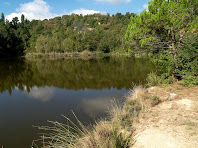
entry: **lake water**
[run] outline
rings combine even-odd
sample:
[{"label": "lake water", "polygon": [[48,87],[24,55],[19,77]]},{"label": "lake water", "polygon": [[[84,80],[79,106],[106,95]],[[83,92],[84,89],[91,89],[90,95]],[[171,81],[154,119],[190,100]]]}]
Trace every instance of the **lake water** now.
[{"label": "lake water", "polygon": [[35,125],[48,125],[47,120],[63,122],[64,124],[66,120],[60,115],[64,115],[74,120],[71,110],[73,110],[79,120],[88,125],[101,118],[108,117],[108,111],[111,106],[111,100],[116,99],[121,104],[131,88],[133,84],[145,83],[145,81],[147,74],[154,70],[154,67],[148,59],[138,59],[122,57],[123,58],[108,58],[86,60],[78,59],[70,59],[48,60],[44,59],[34,60],[17,59],[0,61],[0,147],[4,145],[4,148],[27,148],[31,146],[32,140],[38,139],[39,137],[38,133],[43,132],[32,126]]}]

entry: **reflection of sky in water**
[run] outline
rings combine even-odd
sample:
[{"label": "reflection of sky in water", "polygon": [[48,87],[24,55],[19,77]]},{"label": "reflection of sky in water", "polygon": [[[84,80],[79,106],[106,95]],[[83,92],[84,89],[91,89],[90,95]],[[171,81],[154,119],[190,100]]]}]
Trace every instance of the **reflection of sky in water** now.
[{"label": "reflection of sky in water", "polygon": [[37,99],[43,101],[43,102],[48,101],[53,97],[54,93],[54,88],[50,87],[39,87],[41,88],[37,87],[33,87],[29,93],[27,95],[31,98]]},{"label": "reflection of sky in water", "polygon": [[[0,96],[0,102],[1,104],[5,103],[9,103],[16,106],[21,106],[21,108],[25,110],[24,105],[29,106],[36,108],[37,113],[40,109],[41,115],[43,110],[43,106],[45,106],[45,108],[50,108],[50,112],[58,112],[61,114],[65,114],[65,112],[73,110],[76,110],[76,112],[80,111],[80,113],[84,113],[84,116],[86,113],[86,116],[95,117],[95,115],[98,115],[111,108],[112,100],[121,100],[118,102],[122,102],[125,100],[124,99],[123,95],[129,92],[125,89],[118,90],[114,88],[99,90],[89,89],[74,91],[76,90],[71,90],[63,89],[52,87],[38,87],[34,86],[28,93],[25,88],[23,92],[17,88],[14,89],[12,94],[11,96],[6,92],[2,93]],[[8,111],[11,112],[12,110]]]},{"label": "reflection of sky in water", "polygon": [[96,98],[92,100],[87,99],[83,99],[81,105],[80,105],[82,110],[90,116],[93,117],[98,114],[105,111],[106,110],[111,107],[110,104],[111,100],[108,98],[104,98],[100,97],[102,98]]},{"label": "reflection of sky in water", "polygon": [[[106,117],[111,106],[111,100],[118,99],[120,103],[124,101],[123,97],[128,91],[125,89],[118,90],[113,88],[100,90],[89,89],[74,91],[76,90],[70,90],[53,87],[38,87],[34,86],[28,93],[25,88],[23,92],[17,88],[13,89],[12,94],[10,96],[8,90],[0,94],[0,120],[0,129],[0,144],[2,144],[6,147],[14,147],[19,144],[21,148],[29,146],[33,139],[37,139],[38,137],[37,133],[41,132],[31,126],[33,125],[47,125],[47,120],[54,121],[66,122],[62,115],[66,116],[75,122],[75,118],[71,111],[73,110],[78,119],[84,123],[88,124],[92,123],[96,120],[101,117]],[[9,139],[8,143],[5,142]]]}]

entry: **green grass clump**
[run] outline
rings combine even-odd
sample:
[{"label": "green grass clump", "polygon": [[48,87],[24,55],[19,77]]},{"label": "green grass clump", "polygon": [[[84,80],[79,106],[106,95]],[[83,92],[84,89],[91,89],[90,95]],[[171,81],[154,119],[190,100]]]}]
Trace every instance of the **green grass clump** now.
[{"label": "green grass clump", "polygon": [[162,85],[160,84],[166,85],[174,83],[176,80],[174,77],[175,76],[170,76],[166,73],[165,73],[160,76],[159,76],[154,72],[150,72],[152,73],[148,74],[147,80],[148,84],[148,86],[153,86]]},{"label": "green grass clump", "polygon": [[153,107],[159,104],[160,103],[161,103],[160,97],[156,95],[155,95],[151,97],[150,102],[152,107]]},{"label": "green grass clump", "polygon": [[183,125],[193,126],[197,126],[198,124],[194,122],[186,122],[188,123],[183,123]]},{"label": "green grass clump", "polygon": [[156,73],[152,72],[149,74],[148,73],[147,81],[149,86],[155,86],[161,84],[161,78],[159,76],[158,77]]},{"label": "green grass clump", "polygon": [[138,116],[139,113],[142,109],[140,102],[139,102],[136,100],[130,100],[132,101],[128,101],[124,107],[124,109],[128,112],[130,116],[134,117]]},{"label": "green grass clump", "polygon": [[112,140],[112,148],[128,148],[130,145],[130,136],[127,135],[126,131],[122,132],[120,132],[120,128],[117,126],[113,126],[114,128],[113,127]]}]

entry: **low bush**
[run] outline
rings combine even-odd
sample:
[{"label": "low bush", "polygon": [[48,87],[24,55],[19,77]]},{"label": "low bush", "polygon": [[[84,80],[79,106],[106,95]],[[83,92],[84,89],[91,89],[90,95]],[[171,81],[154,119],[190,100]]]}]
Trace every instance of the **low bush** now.
[{"label": "low bush", "polygon": [[160,103],[161,103],[160,97],[156,95],[153,95],[150,100],[150,103],[152,107],[153,107],[159,104]]},{"label": "low bush", "polygon": [[149,74],[148,73],[147,81],[149,86],[155,86],[161,84],[161,79],[156,73],[152,72]]}]

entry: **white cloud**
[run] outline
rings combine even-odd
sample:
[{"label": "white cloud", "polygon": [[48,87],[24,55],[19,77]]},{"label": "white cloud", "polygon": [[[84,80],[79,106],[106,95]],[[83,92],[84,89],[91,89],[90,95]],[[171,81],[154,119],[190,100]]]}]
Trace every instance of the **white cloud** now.
[{"label": "white cloud", "polygon": [[36,19],[40,19],[40,20],[52,18],[56,16],[57,16],[59,15],[50,12],[50,7],[45,1],[41,0],[34,0],[33,2],[23,3],[25,4],[20,4],[20,7],[16,9],[16,13],[11,13],[11,14],[6,16],[6,20],[7,18],[10,22],[12,19],[12,18],[17,17],[20,19],[21,15],[24,14],[26,18],[28,18],[30,20]]},{"label": "white cloud", "polygon": [[71,12],[70,13],[70,14],[75,13],[73,14],[78,14],[81,15],[79,14],[85,15],[89,15],[97,13],[102,13],[99,11],[92,10],[82,9],[78,9],[76,10],[75,10]]},{"label": "white cloud", "polygon": [[145,8],[147,12],[148,10],[148,4],[144,4],[141,9],[138,10],[138,12],[142,12]]},{"label": "white cloud", "polygon": [[[53,18],[57,16],[60,16],[64,14],[58,14],[60,15],[51,12],[50,10],[50,6],[43,0],[34,0],[34,1],[26,3],[20,4],[20,7],[15,10],[17,11],[6,16],[6,20],[7,18],[10,22],[14,17],[18,17],[19,21],[20,19],[22,14],[24,14],[26,19],[30,20],[34,20],[33,19],[37,20],[41,20]],[[83,9],[76,9],[78,10],[74,10],[69,13],[65,13],[68,14],[72,14],[72,13],[85,15],[89,14],[100,13],[100,11],[91,10]]]},{"label": "white cloud", "polygon": [[95,1],[102,2],[106,2],[114,4],[127,3],[131,2],[131,0],[97,0]]}]

